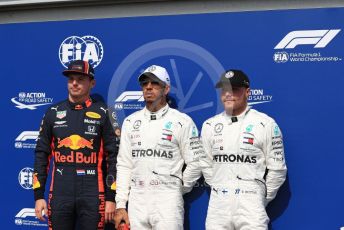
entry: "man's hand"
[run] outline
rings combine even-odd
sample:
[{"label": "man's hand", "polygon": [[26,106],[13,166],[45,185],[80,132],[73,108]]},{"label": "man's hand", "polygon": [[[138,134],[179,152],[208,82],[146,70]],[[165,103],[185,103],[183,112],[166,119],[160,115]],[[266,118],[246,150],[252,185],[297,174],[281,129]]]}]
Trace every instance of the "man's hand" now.
[{"label": "man's hand", "polygon": [[46,201],[43,199],[38,199],[37,201],[36,199],[35,206],[35,213],[37,218],[42,221],[46,221],[47,220],[43,217],[46,216],[47,216],[48,212],[47,205]]},{"label": "man's hand", "polygon": [[127,224],[130,228],[130,225],[128,215],[126,209],[122,208],[118,209],[117,208],[116,213],[114,219],[115,223],[115,227],[117,230],[122,221],[124,221],[126,225]]},{"label": "man's hand", "polygon": [[106,201],[105,204],[105,222],[107,223],[109,222],[113,222],[115,215],[116,210],[116,206],[115,202],[110,201]]}]

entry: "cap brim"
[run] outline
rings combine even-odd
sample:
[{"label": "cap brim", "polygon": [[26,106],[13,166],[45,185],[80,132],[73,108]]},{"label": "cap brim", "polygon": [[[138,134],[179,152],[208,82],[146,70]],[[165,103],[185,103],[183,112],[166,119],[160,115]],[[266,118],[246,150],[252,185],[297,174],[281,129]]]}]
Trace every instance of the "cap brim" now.
[{"label": "cap brim", "polygon": [[221,88],[225,85],[233,86],[232,85],[232,83],[227,81],[226,82],[222,81],[220,81],[216,83],[215,88]]},{"label": "cap brim", "polygon": [[90,74],[87,74],[81,71],[73,70],[65,70],[62,72],[64,76],[69,77],[70,74],[77,74],[87,76],[93,78],[94,78],[94,76]]},{"label": "cap brim", "polygon": [[217,82],[215,86],[215,88],[221,88],[223,84],[223,82]]},{"label": "cap brim", "polygon": [[142,74],[141,74],[138,79],[139,82],[141,82],[148,78],[154,80],[155,80],[161,83],[162,84],[167,84],[164,82],[155,75],[153,73],[147,72]]},{"label": "cap brim", "polygon": [[222,88],[224,84],[225,85],[230,85],[232,87],[243,87],[248,88],[250,87],[241,83],[233,82],[226,82],[220,81],[216,83],[215,88]]}]

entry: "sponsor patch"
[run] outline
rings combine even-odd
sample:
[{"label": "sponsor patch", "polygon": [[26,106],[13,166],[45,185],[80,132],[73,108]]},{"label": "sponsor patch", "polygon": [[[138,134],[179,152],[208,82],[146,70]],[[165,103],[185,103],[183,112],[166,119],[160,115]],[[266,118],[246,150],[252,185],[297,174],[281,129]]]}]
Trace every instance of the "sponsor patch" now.
[{"label": "sponsor patch", "polygon": [[97,113],[93,112],[86,112],[86,116],[90,118],[99,119],[101,118],[101,115]]},{"label": "sponsor patch", "polygon": [[56,117],[59,119],[64,119],[62,118],[66,117],[66,110],[64,111],[57,111],[56,113]]},{"label": "sponsor patch", "polygon": [[171,142],[172,140],[172,134],[167,134],[163,133],[162,135],[162,139],[165,140],[166,140]]},{"label": "sponsor patch", "polygon": [[254,143],[254,138],[250,137],[244,137],[244,139],[243,143],[253,145]]}]

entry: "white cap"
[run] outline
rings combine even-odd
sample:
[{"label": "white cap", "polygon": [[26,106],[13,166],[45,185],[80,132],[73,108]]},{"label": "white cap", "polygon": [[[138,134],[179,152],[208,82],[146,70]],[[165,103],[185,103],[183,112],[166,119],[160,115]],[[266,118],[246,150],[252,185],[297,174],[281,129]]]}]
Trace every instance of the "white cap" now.
[{"label": "white cap", "polygon": [[170,85],[170,80],[169,75],[166,69],[160,66],[154,65],[153,65],[149,67],[138,77],[139,82],[142,81],[143,77],[145,76],[149,76],[151,74],[153,75],[163,82],[168,85]]}]

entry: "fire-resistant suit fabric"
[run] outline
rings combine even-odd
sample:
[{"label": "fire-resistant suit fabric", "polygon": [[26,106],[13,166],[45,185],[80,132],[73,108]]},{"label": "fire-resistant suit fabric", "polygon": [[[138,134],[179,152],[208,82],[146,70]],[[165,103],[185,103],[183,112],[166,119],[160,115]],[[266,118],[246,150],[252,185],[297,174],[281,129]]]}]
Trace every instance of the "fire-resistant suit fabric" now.
[{"label": "fire-resistant suit fabric", "polygon": [[207,183],[211,185],[211,195],[209,203],[206,225],[206,230],[217,229],[235,229],[246,230],[253,229],[257,230],[262,229],[268,229],[268,225],[269,219],[266,213],[265,208],[266,204],[271,201],[275,197],[278,190],[285,180],[287,168],[285,161],[282,133],[274,120],[265,114],[257,111],[248,107],[245,112],[236,117],[229,116],[224,112],[213,117],[205,121],[202,126],[201,137],[205,154],[200,157],[200,166]]},{"label": "fire-resistant suit fabric", "polygon": [[[117,194],[116,198],[117,208],[126,208],[126,204],[129,196],[129,203],[128,211],[131,228],[133,230],[156,229],[183,229],[183,219],[184,215],[183,200],[183,193],[190,191],[197,180],[201,175],[198,159],[200,154],[203,150],[198,137],[198,132],[194,123],[190,117],[166,105],[157,112],[153,113],[145,108],[127,117],[123,123],[120,147],[117,166]],[[186,169],[182,171],[184,164],[186,164]]]},{"label": "fire-resistant suit fabric", "polygon": [[77,222],[80,229],[104,229],[104,221],[105,201],[115,201],[115,193],[116,161],[118,149],[118,144],[108,116],[106,106],[103,102],[88,100],[82,104],[76,104],[72,103],[67,100],[52,106],[47,111],[42,121],[39,135],[35,152],[34,173],[33,184],[35,200],[44,199],[45,187],[49,170],[49,165],[53,156],[54,165],[52,171],[52,176],[49,197],[48,212],[50,229],[61,229],[65,230],[74,229]]}]

